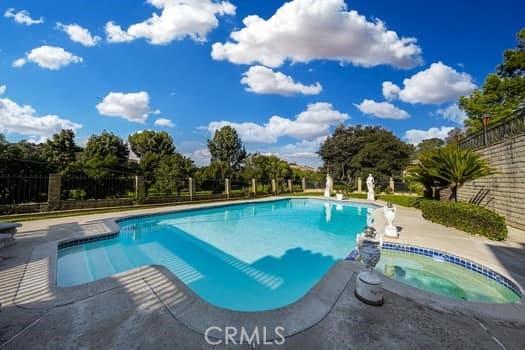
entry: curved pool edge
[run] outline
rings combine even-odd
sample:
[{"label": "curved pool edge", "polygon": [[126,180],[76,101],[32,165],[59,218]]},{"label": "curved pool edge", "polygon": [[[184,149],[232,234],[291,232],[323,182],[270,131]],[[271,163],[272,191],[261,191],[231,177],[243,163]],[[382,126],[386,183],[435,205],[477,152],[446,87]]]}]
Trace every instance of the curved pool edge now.
[{"label": "curved pool edge", "polygon": [[[268,340],[278,339],[281,335],[287,337],[301,332],[320,322],[331,310],[347,286],[354,281],[355,272],[348,262],[340,261],[331,267],[315,285],[303,296],[295,302],[276,309],[261,311],[236,311],[223,308],[210,304],[189,288],[168,269],[160,265],[147,265],[77,286],[62,287],[58,286],[56,277],[58,256],[58,250],[73,245],[112,238],[119,235],[120,229],[119,222],[123,220],[199,209],[229,206],[252,202],[269,202],[285,200],[292,197],[274,197],[261,200],[230,203],[221,203],[178,208],[150,214],[135,214],[101,220],[106,231],[83,235],[73,235],[67,238],[46,243],[33,249],[30,262],[42,262],[39,274],[47,274],[38,279],[47,281],[41,284],[41,292],[36,294],[34,288],[30,285],[34,278],[34,273],[24,274],[19,291],[15,297],[15,305],[29,309],[45,309],[67,305],[79,301],[119,288],[125,288],[131,290],[138,285],[145,284],[165,306],[173,317],[189,328],[204,335],[209,326],[219,327],[234,326],[243,327],[248,330],[257,327],[266,327]],[[273,333],[277,326],[285,328],[278,334]],[[207,333],[211,337],[220,336],[212,331]],[[315,196],[302,198],[321,199]]]},{"label": "curved pool edge", "polygon": [[[362,264],[346,261],[337,262],[308,293],[296,302],[275,310],[248,312],[235,311],[219,308],[208,303],[193,292],[165,267],[156,265],[144,266],[82,285],[69,287],[58,287],[56,281],[58,244],[89,237],[99,237],[117,233],[121,230],[117,222],[129,218],[140,216],[140,213],[101,220],[106,229],[102,232],[72,235],[68,238],[50,242],[34,248],[29,263],[42,263],[38,271],[26,271],[14,300],[19,307],[41,309],[62,306],[94,296],[116,288],[131,287],[138,284],[149,287],[166,306],[174,318],[196,331],[206,331],[200,324],[202,318],[228,325],[234,322],[239,325],[255,325],[260,326],[286,322],[291,326],[283,334],[287,336],[299,333],[313,326],[322,320],[334,306],[345,289],[355,287],[355,275],[364,269]],[[512,304],[479,304],[463,301],[458,301],[413,288],[385,277],[384,286],[386,290],[430,307],[478,312],[505,321],[523,321],[525,306],[523,302]],[[37,295],[31,283],[38,274],[43,282]],[[291,197],[272,197],[259,200],[247,200],[242,202],[276,201]],[[196,205],[190,209],[224,206],[224,203],[210,204]],[[189,210],[186,206],[182,208],[173,207],[159,212],[163,214],[183,210]],[[300,198],[324,199],[316,196],[301,196]],[[356,204],[364,204],[375,205],[371,202],[360,201]],[[185,298],[182,302],[179,297]]]}]

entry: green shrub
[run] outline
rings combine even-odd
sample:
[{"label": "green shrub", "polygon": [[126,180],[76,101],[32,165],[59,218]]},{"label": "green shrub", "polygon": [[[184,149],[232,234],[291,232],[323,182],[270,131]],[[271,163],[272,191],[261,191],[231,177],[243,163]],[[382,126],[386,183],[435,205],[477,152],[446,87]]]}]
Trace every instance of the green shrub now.
[{"label": "green shrub", "polygon": [[471,203],[461,202],[443,202],[431,200],[421,200],[418,207],[422,210],[422,214],[424,218],[433,222],[456,228],[472,234],[476,234],[485,236],[492,240],[504,240],[508,234],[504,217],[488,209]]},{"label": "green shrub", "polygon": [[377,199],[381,199],[381,200],[402,206],[409,207],[414,207],[419,198],[420,197],[401,195],[395,195],[384,194],[377,196]]}]

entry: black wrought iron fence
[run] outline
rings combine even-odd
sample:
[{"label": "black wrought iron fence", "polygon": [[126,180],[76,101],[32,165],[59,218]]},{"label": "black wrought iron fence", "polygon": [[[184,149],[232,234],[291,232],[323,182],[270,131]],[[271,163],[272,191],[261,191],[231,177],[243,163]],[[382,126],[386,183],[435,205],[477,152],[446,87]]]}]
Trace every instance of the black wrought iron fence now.
[{"label": "black wrought iron fence", "polygon": [[168,197],[171,196],[189,196],[189,181],[187,178],[183,178],[175,176],[158,176],[156,177],[148,177],[144,178],[145,188],[147,183],[149,185],[146,190],[146,198]]},{"label": "black wrought iron fence", "polygon": [[100,178],[92,178],[85,176],[64,176],[61,180],[61,199],[65,200],[107,199],[122,198],[131,198],[135,196],[135,177],[129,176],[118,176],[113,175]]},{"label": "black wrought iron fence", "polygon": [[269,180],[256,180],[256,193],[259,194],[268,194],[266,195],[272,194],[272,188],[271,181]]},{"label": "black wrought iron fence", "polygon": [[306,189],[309,190],[316,190],[316,189],[320,190],[325,188],[325,182],[319,181],[307,180],[305,181]]},{"label": "black wrought iron fence", "polygon": [[26,176],[12,175],[0,175],[0,204],[38,203],[47,202],[48,190],[48,176],[42,175],[30,175]]},{"label": "black wrought iron fence", "polygon": [[482,131],[467,137],[459,142],[459,148],[465,148],[476,149],[491,145],[507,138],[519,135],[525,133],[525,115],[523,116],[518,116],[495,125],[488,127],[486,131]]}]

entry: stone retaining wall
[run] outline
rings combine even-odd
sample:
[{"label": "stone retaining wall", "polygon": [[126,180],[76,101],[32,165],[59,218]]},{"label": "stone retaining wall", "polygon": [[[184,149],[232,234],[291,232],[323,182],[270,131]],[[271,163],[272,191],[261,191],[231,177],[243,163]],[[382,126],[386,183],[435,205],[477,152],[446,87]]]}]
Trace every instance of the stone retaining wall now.
[{"label": "stone retaining wall", "polygon": [[500,142],[478,150],[486,158],[490,160],[492,166],[496,168],[499,172],[498,174],[467,183],[458,190],[458,200],[470,201],[484,206],[506,217],[508,225],[522,229],[525,229],[525,135],[521,135]]}]

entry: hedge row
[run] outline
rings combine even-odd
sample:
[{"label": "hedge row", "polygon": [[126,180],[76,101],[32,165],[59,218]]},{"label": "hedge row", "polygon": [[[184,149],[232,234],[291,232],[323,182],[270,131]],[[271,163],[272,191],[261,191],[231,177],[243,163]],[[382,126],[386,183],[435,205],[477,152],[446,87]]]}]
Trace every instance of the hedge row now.
[{"label": "hedge row", "polygon": [[477,234],[485,236],[492,240],[504,240],[508,234],[504,217],[486,208],[471,203],[461,202],[444,202],[432,200],[422,200],[417,203],[417,207],[421,210],[424,218],[433,222],[458,229],[473,234]]}]

